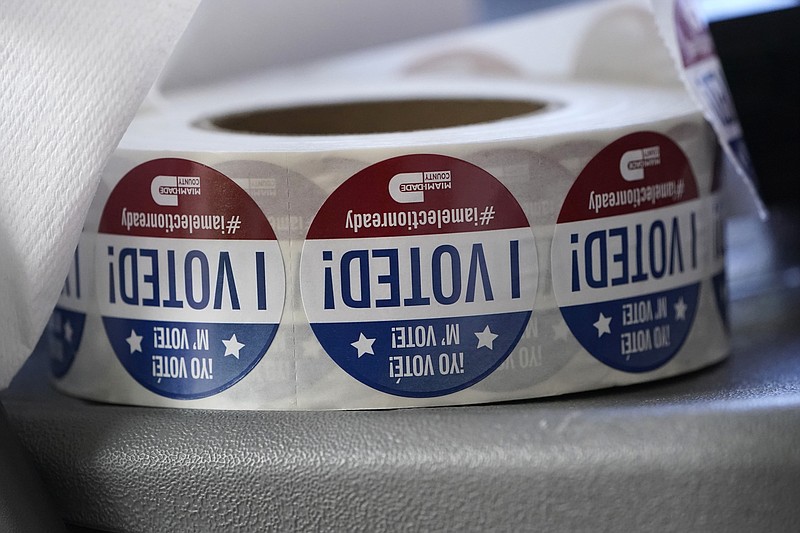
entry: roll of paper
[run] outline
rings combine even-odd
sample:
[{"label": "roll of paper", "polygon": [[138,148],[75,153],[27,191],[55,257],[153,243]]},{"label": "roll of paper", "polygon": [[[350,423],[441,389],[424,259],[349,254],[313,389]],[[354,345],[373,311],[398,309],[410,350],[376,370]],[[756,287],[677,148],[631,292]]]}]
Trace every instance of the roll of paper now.
[{"label": "roll of paper", "polygon": [[[63,392],[95,400],[143,405],[236,409],[353,409],[465,404],[538,397],[655,380],[704,367],[727,356],[718,151],[718,140],[701,107],[688,95],[657,36],[647,36],[667,61],[655,75],[635,80],[623,74],[534,76],[525,61],[516,61],[520,23],[488,30],[515,53],[484,47],[485,55],[454,53],[453,42],[478,48],[486,33],[384,51],[384,64],[376,53],[267,79],[198,89],[136,119],[106,168],[49,331],[54,383]],[[585,43],[600,40],[610,20],[635,29],[654,27],[653,16],[627,1],[548,15],[548,20],[577,21]],[[453,77],[440,74],[465,56],[479,71]],[[580,59],[599,50],[572,45]]]}]

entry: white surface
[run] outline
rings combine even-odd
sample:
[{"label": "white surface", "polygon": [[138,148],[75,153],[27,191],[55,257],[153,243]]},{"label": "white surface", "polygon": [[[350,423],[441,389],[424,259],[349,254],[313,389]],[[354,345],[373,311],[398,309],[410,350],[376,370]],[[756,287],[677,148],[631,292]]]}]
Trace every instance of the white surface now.
[{"label": "white surface", "polygon": [[197,0],[117,2],[93,0],[53,2],[34,0],[4,0],[0,6],[0,85],[4,88],[0,105],[0,130],[4,132],[0,150],[2,196],[0,200],[0,303],[0,337],[4,341],[0,365],[0,388],[4,388],[33,348],[56,301],[83,224],[83,219],[96,187],[98,175],[196,7]]},{"label": "white surface", "polygon": [[478,21],[480,3],[476,0],[405,0],[401,2],[394,0],[206,0],[199,8],[191,24],[177,45],[160,81],[162,90],[169,91],[242,76],[246,74],[332,56],[387,43],[463,27]]}]

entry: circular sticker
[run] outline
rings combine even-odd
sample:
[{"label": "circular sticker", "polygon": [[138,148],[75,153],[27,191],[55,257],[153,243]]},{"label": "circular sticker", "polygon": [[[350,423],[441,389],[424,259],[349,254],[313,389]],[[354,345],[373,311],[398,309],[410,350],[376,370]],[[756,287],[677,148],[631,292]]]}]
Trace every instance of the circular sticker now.
[{"label": "circular sticker", "polygon": [[678,145],[665,136],[654,132],[639,132],[622,137],[599,152],[581,172],[566,197],[556,225],[552,247],[552,267],[554,292],[562,314],[574,336],[591,355],[615,369],[630,372],[645,372],[662,366],[674,356],[687,337],[695,316],[702,271],[699,258],[698,235],[702,209],[690,163]]},{"label": "circular sticker", "polygon": [[336,189],[319,210],[308,231],[301,258],[301,288],[304,307],[315,335],[329,356],[350,375],[368,386],[390,394],[412,397],[434,397],[456,392],[478,382],[500,365],[518,342],[533,309],[538,280],[538,262],[533,234],[524,212],[509,191],[493,175],[470,163],[443,155],[421,154],[390,158],[361,170]]},{"label": "circular sticker", "polygon": [[174,399],[191,399],[211,396],[235,384],[259,363],[274,338],[282,313],[285,291],[284,266],[275,233],[257,204],[232,180],[210,167],[184,159],[167,158],[149,161],[130,170],[114,188],[103,210],[98,232],[96,254],[97,291],[104,327],[117,358],[134,379],[152,392]]},{"label": "circular sticker", "polygon": [[[505,185],[512,193],[534,228],[540,228],[545,239],[549,238],[561,205],[559,199],[564,197],[579,170],[572,172],[561,163],[573,164],[573,160],[584,162],[600,148],[588,141],[570,141],[549,148],[546,152],[518,149],[485,149],[469,155],[469,159],[488,171]],[[540,250],[540,275],[543,281],[538,290],[536,311],[532,315],[519,341],[513,351],[491,375],[476,385],[474,389],[495,392],[521,391],[550,379],[580,351],[554,302],[551,288],[547,280],[550,276],[549,250]],[[535,179],[544,175],[547,179]]]}]

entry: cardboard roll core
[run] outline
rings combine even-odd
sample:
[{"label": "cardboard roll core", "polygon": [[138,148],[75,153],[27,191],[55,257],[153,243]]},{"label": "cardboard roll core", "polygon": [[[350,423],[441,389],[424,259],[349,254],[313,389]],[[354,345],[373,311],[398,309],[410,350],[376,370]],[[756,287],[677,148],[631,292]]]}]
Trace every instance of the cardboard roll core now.
[{"label": "cardboard roll core", "polygon": [[245,133],[276,135],[327,135],[389,133],[444,128],[491,122],[536,113],[545,108],[546,104],[532,101],[497,99],[475,99],[429,99],[332,103],[250,111],[209,118],[198,123],[199,127]]}]

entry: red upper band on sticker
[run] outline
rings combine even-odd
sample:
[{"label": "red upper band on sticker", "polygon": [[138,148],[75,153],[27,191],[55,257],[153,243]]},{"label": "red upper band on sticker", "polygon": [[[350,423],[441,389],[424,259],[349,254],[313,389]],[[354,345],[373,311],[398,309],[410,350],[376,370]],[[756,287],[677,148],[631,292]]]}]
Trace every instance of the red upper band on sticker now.
[{"label": "red upper band on sticker", "polygon": [[106,203],[99,226],[99,233],[138,236],[195,239],[240,240],[276,239],[274,232],[258,206],[244,190],[222,174],[210,167],[187,160],[175,158],[164,158],[149,161],[135,167],[120,180]]},{"label": "red upper band on sticker", "polygon": [[391,158],[358,172],[332,194],[318,213],[307,235],[307,239],[332,239],[382,237],[409,235],[428,235],[529,227],[528,221],[521,209],[508,209],[503,206],[517,205],[513,195],[486,171],[466,161],[434,154],[419,154]]},{"label": "red upper band on sticker", "polygon": [[640,132],[620,138],[600,151],[582,171],[566,198],[557,223],[572,222],[621,215],[654,209],[688,201],[698,197],[697,187],[689,161],[677,145],[662,135],[651,132]]}]

